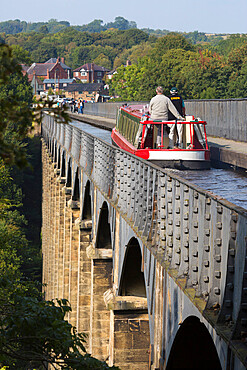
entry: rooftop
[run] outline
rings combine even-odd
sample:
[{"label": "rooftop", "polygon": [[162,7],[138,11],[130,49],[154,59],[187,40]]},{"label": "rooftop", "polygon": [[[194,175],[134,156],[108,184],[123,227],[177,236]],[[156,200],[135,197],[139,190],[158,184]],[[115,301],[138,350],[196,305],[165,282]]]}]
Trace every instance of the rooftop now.
[{"label": "rooftop", "polygon": [[78,91],[82,92],[85,91],[91,92],[96,91],[103,90],[104,86],[104,84],[102,83],[73,83],[64,88],[64,90],[69,92]]},{"label": "rooftop", "polygon": [[76,72],[82,70],[82,69],[86,71],[90,71],[94,70],[95,71],[100,71],[107,72],[110,70],[104,67],[99,66],[93,63],[87,63],[73,70],[73,72]]}]

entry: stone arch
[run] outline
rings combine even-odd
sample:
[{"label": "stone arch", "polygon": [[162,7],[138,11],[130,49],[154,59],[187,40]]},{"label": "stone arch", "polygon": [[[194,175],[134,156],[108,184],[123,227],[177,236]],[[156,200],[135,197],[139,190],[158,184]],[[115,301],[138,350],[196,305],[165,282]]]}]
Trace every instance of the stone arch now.
[{"label": "stone arch", "polygon": [[166,369],[168,370],[175,369],[194,369],[207,370],[207,369],[222,370],[221,365],[214,343],[205,325],[195,316],[189,316],[183,323],[179,329],[174,340],[170,353]]},{"label": "stone arch", "polygon": [[99,216],[98,229],[95,247],[101,249],[112,249],[111,237],[111,233],[109,221],[109,213],[108,206],[106,202],[104,202],[101,208],[100,214]]},{"label": "stone arch", "polygon": [[67,172],[66,181],[66,185],[67,187],[71,187],[72,185],[72,162],[71,158],[69,158],[68,163]]},{"label": "stone arch", "polygon": [[74,181],[74,185],[72,199],[76,201],[79,201],[80,199],[80,178],[79,167],[77,167],[77,168]]},{"label": "stone arch", "polygon": [[91,200],[90,187],[90,181],[87,181],[85,188],[84,196],[84,200],[82,214],[82,220],[91,220],[92,218]]},{"label": "stone arch", "polygon": [[53,147],[54,147],[53,160],[55,164],[57,161],[57,146],[55,141]]},{"label": "stone arch", "polygon": [[62,156],[61,171],[61,177],[65,177],[66,171],[66,166],[65,155],[65,151],[63,151]]},{"label": "stone arch", "polygon": [[61,169],[61,151],[59,146],[58,151],[57,167],[59,169]]},{"label": "stone arch", "polygon": [[145,285],[144,274],[142,270],[142,258],[140,246],[138,241],[136,238],[132,238],[129,242],[127,246],[123,267],[123,271],[121,280],[120,285],[119,294],[123,296],[129,296],[146,297],[146,290]]}]

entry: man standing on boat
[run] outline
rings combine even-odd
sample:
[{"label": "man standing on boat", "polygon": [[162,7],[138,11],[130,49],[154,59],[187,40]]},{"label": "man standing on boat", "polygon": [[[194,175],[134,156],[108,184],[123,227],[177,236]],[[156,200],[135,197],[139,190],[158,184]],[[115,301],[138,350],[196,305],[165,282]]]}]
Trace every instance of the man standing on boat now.
[{"label": "man standing on boat", "polygon": [[[183,121],[185,120],[172,103],[170,99],[167,96],[163,95],[163,88],[159,85],[156,90],[156,96],[151,99],[149,106],[149,111],[151,116],[151,120],[155,120],[168,121],[168,116],[169,110],[178,120]],[[174,144],[174,136],[175,124],[171,124],[167,126],[171,127],[170,128],[169,139],[169,148],[173,148]],[[158,125],[157,144],[159,146],[161,146],[161,125]],[[172,129],[172,126],[174,126],[174,129]]]},{"label": "man standing on boat", "polygon": [[[172,87],[170,91],[170,95],[168,96],[171,101],[181,116],[185,117],[185,106],[184,102],[182,98],[178,93],[178,91],[176,87]],[[170,136],[174,138],[175,128],[175,126],[177,127],[178,139],[178,144],[180,148],[182,147],[182,143],[183,125],[181,124],[176,124],[178,125],[169,125],[173,127],[170,128]],[[176,120],[176,118],[169,110],[168,115],[168,119],[169,121]]]}]

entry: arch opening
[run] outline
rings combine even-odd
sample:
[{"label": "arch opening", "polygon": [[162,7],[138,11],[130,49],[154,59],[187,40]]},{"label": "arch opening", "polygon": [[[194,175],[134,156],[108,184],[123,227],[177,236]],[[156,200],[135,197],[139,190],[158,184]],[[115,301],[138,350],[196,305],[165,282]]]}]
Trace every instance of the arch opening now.
[{"label": "arch opening", "polygon": [[60,164],[61,159],[60,148],[58,151],[58,155],[57,168],[60,169],[61,167],[61,162]]},{"label": "arch opening", "polygon": [[92,219],[91,204],[90,186],[90,182],[88,181],[86,185],[85,190],[84,200],[82,216],[82,220],[90,220]]},{"label": "arch opening", "polygon": [[63,151],[62,160],[61,175],[61,177],[65,177],[65,155]]},{"label": "arch opening", "polygon": [[80,188],[79,175],[79,171],[77,167],[77,170],[75,178],[74,192],[73,193],[72,199],[76,201],[80,200]]},{"label": "arch opening", "polygon": [[207,369],[222,370],[217,352],[213,341],[205,325],[201,323],[198,317],[192,316],[186,319],[179,329],[173,343],[166,369],[168,370],[177,369],[192,369],[209,370]]},{"label": "arch opening", "polygon": [[67,178],[66,185],[67,187],[71,187],[72,183],[72,178],[71,171],[72,173],[71,164],[71,160],[70,158],[68,165]]},{"label": "arch opening", "polygon": [[108,212],[108,207],[106,202],[104,202],[102,206],[99,218],[98,231],[96,242],[96,248],[103,249],[111,249],[112,247],[111,240],[111,236],[110,225],[108,221],[109,211]]},{"label": "arch opening", "polygon": [[136,238],[132,238],[128,244],[125,256],[125,258],[122,277],[120,285],[119,294],[122,296],[131,296],[146,297],[146,290],[145,285],[144,274],[142,271],[142,258],[140,246],[138,241]]}]

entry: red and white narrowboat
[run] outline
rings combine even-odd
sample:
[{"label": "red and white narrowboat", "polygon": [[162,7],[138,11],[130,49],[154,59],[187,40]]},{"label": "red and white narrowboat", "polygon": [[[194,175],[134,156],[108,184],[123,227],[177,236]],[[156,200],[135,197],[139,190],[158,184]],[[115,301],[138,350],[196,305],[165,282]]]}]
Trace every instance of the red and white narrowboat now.
[{"label": "red and white narrowboat", "polygon": [[[147,160],[161,167],[180,169],[206,169],[210,168],[210,152],[208,146],[206,132],[206,122],[199,119],[195,119],[194,116],[187,116],[185,121],[152,121],[147,112],[148,106],[140,105],[125,105],[120,107],[118,112],[116,126],[112,131],[112,143],[117,146],[137,156]],[[184,125],[179,128],[180,134],[180,145],[169,149],[169,137],[168,139],[169,127],[172,125]],[[156,144],[158,131],[162,134],[159,145]],[[176,143],[178,136],[178,132],[175,128],[175,136],[174,143]]]}]

